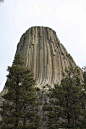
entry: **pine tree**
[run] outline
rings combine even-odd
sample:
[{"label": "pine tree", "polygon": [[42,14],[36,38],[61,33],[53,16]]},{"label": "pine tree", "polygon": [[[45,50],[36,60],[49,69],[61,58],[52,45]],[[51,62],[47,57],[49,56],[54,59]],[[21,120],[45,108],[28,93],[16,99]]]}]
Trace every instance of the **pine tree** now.
[{"label": "pine tree", "polygon": [[47,115],[46,115],[48,118],[48,129],[57,129],[62,128],[69,129],[81,129],[85,127],[86,127],[86,124],[84,124],[84,116],[85,118],[84,112],[85,114],[84,110],[83,105],[85,101],[84,94],[85,94],[82,88],[79,77],[80,76],[80,72],[78,68],[79,67],[72,68],[74,67],[69,67],[69,68],[64,71],[66,72],[63,72],[64,77],[63,78],[60,85],[57,84],[53,87],[55,88],[50,89],[51,93],[50,91],[48,95],[50,97],[50,101],[48,106],[44,106],[44,110],[48,111]]},{"label": "pine tree", "polygon": [[29,68],[24,67],[24,63],[23,59],[22,54],[23,53],[19,52],[15,55],[15,58],[13,62],[12,67],[8,67],[9,74],[7,76],[7,81],[5,85],[6,90],[7,88],[7,93],[2,96],[4,100],[2,105],[1,107],[2,111],[1,109],[0,113],[2,117],[1,125],[1,129],[38,129],[39,125],[39,118],[36,111],[36,107],[39,103],[36,95],[36,91],[34,87],[35,83],[35,81],[33,75],[32,70],[27,69]]},{"label": "pine tree", "polygon": [[85,94],[84,95],[85,99],[85,103],[83,103],[84,111],[84,119],[83,123],[84,127],[83,125],[84,129],[86,128],[86,66],[85,66],[81,69],[83,69],[83,90],[85,90]]},{"label": "pine tree", "polygon": [[85,91],[86,89],[86,66],[85,66],[82,68],[84,73],[83,72],[83,76],[84,82],[83,80],[84,86]]}]

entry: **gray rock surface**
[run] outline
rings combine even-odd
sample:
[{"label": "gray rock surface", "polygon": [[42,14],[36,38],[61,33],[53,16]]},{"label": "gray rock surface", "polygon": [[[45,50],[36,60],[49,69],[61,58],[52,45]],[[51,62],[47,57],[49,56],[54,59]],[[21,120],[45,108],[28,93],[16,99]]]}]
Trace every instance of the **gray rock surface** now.
[{"label": "gray rock surface", "polygon": [[46,27],[31,27],[23,34],[17,47],[17,51],[20,50],[22,51],[25,62],[26,67],[27,67],[33,70],[34,76],[34,77],[36,80],[36,82],[37,86],[41,88],[47,84],[52,85],[55,83],[60,83],[62,76],[61,71],[65,69],[65,67],[67,67],[71,65],[75,66],[76,65],[73,59],[62,44],[60,42],[57,36],[55,31],[50,28]]}]

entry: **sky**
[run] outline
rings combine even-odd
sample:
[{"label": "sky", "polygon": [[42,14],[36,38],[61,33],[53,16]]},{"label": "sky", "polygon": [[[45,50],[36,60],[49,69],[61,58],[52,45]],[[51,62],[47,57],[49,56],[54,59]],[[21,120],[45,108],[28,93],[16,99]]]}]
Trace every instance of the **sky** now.
[{"label": "sky", "polygon": [[8,74],[7,69],[8,66],[11,66],[14,58],[17,47],[17,45],[23,33],[25,33],[30,27],[35,26],[40,26],[49,27],[56,31],[57,37],[58,37],[60,41],[71,55],[78,66],[81,68],[84,66],[86,66],[86,35],[86,0],[4,0],[4,2],[2,3],[0,3],[0,91],[2,91],[6,81],[6,75]]}]

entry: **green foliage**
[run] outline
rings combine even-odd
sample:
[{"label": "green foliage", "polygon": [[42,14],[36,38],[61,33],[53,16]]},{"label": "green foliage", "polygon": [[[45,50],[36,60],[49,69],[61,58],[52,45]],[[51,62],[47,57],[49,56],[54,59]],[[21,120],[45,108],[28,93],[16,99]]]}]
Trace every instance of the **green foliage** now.
[{"label": "green foliage", "polygon": [[[83,80],[84,78],[83,83],[84,90],[83,88],[84,91],[85,89],[85,95],[84,95],[86,101],[86,98],[86,66],[84,66],[83,69],[84,70],[83,75]],[[84,115],[84,123],[83,121],[84,129],[86,128],[86,102],[85,100],[85,102],[82,106],[85,108]]]},{"label": "green foliage", "polygon": [[[82,91],[82,85],[81,87],[79,76],[80,76],[80,72],[78,68],[79,67],[69,67],[69,68],[64,70],[66,71],[61,73],[64,75],[62,81],[61,79],[61,83],[59,86],[58,84],[54,85],[54,88],[51,88],[48,95],[50,99],[48,107],[47,105],[42,108],[46,111],[47,111],[48,123],[48,129],[56,129],[63,128],[68,129],[66,128],[75,129],[81,129],[85,127],[86,127],[85,116],[85,106],[84,108],[85,102],[85,93],[83,89]],[[74,125],[75,123],[75,127]]]},{"label": "green foliage", "polygon": [[4,102],[3,100],[3,105],[1,107],[2,111],[1,109],[0,113],[2,117],[1,125],[1,129],[37,129],[39,126],[39,120],[40,120],[38,116],[37,115],[36,110],[35,110],[37,105],[39,105],[37,96],[36,95],[36,91],[34,86],[35,84],[35,82],[32,71],[25,67],[24,68],[24,63],[23,59],[22,54],[21,52],[18,52],[15,56],[12,67],[8,67],[8,69],[7,69],[9,73],[7,76],[7,81],[5,85],[5,87],[8,91],[6,95],[5,93],[3,96]]},{"label": "green foliage", "polygon": [[86,72],[85,70],[83,74],[84,82],[83,80],[84,84],[84,88],[86,91]]}]

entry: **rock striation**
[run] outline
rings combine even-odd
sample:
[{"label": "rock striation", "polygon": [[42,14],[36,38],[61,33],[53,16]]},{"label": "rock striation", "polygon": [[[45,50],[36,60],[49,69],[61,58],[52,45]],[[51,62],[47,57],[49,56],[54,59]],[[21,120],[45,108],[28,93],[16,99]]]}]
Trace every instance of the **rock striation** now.
[{"label": "rock striation", "polygon": [[36,82],[37,86],[41,88],[47,84],[50,85],[52,85],[56,83],[60,83],[62,76],[61,71],[62,71],[67,67],[71,65],[76,65],[73,59],[70,54],[68,54],[67,50],[65,48],[60,42],[57,36],[55,31],[50,28],[46,27],[42,27],[36,26],[37,27],[32,27],[27,30],[22,36],[19,43],[18,42],[17,51],[22,51],[26,67],[27,67],[33,70],[34,76],[34,77],[36,80]]}]

